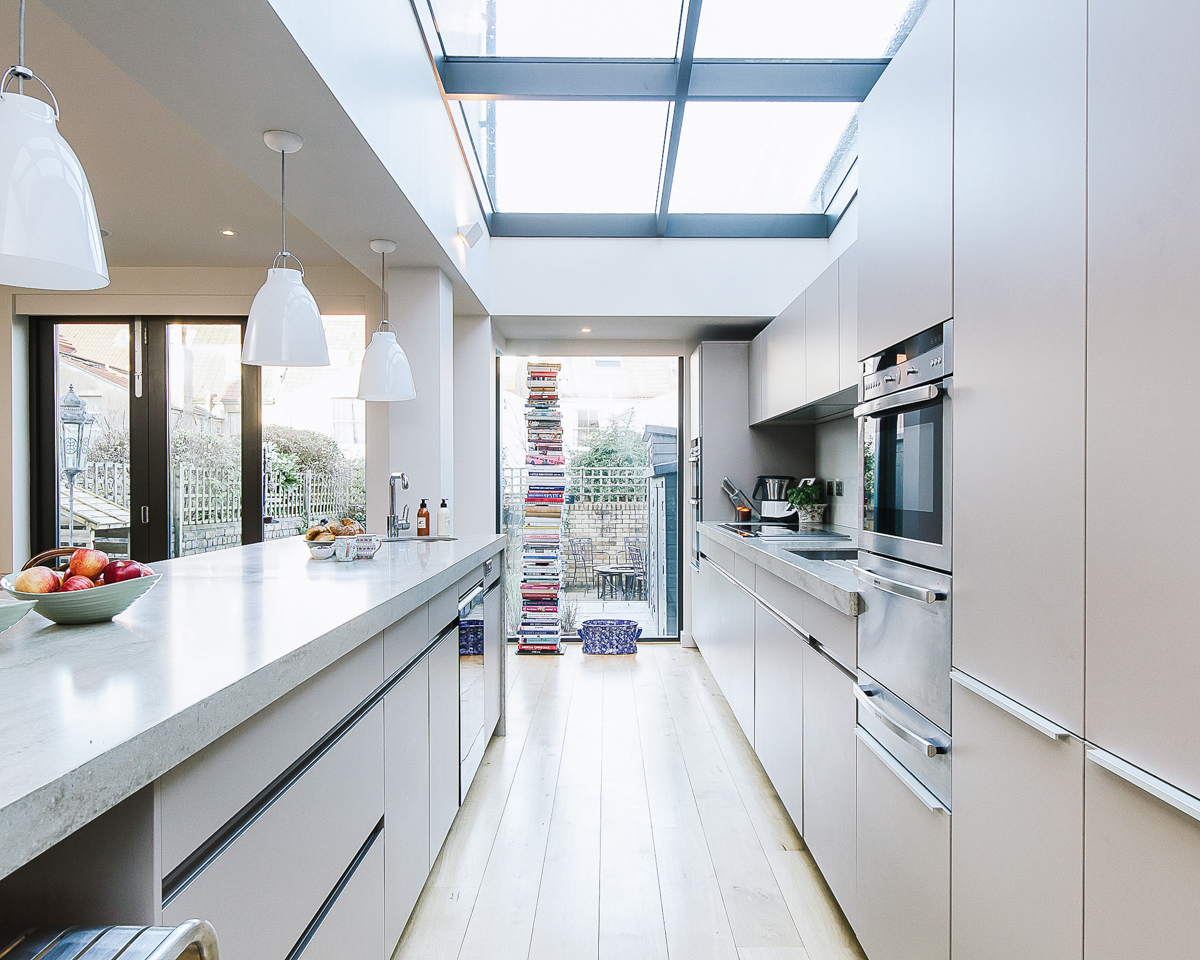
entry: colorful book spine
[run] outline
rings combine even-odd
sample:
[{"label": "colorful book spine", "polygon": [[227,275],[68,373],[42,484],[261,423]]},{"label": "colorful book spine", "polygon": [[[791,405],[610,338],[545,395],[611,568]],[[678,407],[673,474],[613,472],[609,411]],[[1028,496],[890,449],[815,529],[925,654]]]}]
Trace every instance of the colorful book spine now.
[{"label": "colorful book spine", "polygon": [[521,619],[517,630],[519,654],[562,654],[559,605],[562,586],[561,535],[561,515],[565,501],[566,477],[557,378],[561,365],[537,362],[527,364],[528,396],[526,402],[527,456],[528,485],[526,490],[523,535],[522,577],[520,585]]}]

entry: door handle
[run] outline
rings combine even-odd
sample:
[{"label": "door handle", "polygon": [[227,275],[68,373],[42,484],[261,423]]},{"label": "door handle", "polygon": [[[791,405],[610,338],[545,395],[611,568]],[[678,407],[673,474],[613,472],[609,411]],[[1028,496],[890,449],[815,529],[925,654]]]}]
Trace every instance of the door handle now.
[{"label": "door handle", "polygon": [[940,394],[942,389],[939,385],[933,384],[913,388],[889,395],[857,405],[854,409],[854,416],[859,419],[891,410],[915,405],[936,399]]},{"label": "door handle", "polygon": [[855,735],[931,812],[949,814],[950,810],[917,778],[893,757],[879,742],[860,726],[855,726]]},{"label": "door handle", "polygon": [[919,587],[875,573],[856,564],[848,564],[858,579],[874,586],[879,589],[897,596],[929,603],[946,600],[947,596],[945,592]]},{"label": "door handle", "polygon": [[921,736],[890,716],[879,706],[872,701],[875,693],[855,683],[853,690],[856,699],[884,724],[890,730],[905,741],[921,750],[927,757],[932,758],[948,752],[947,745]]},{"label": "door handle", "polygon": [[987,685],[953,667],[950,674],[951,680],[992,704],[1051,739],[1058,740],[1068,740],[1071,736],[1069,731],[1045,718]]},{"label": "door handle", "polygon": [[1088,745],[1086,752],[1086,758],[1138,788],[1164,802],[1193,819],[1200,822],[1200,800],[1153,775],[1102,749]]}]

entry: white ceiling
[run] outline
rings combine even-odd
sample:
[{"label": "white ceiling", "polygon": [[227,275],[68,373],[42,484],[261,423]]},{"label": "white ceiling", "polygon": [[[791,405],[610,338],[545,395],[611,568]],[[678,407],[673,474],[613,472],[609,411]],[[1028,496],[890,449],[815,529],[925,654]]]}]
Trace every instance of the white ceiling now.
[{"label": "white ceiling", "polygon": [[[368,245],[371,238],[388,237],[399,242],[391,266],[440,267],[453,282],[456,314],[483,314],[482,304],[315,71],[266,0],[128,0],[118,4],[76,0],[30,0],[27,24],[27,63],[54,88],[63,109],[62,130],[88,170],[102,225],[113,233],[106,248],[113,265],[268,265],[279,247],[279,157],[262,143],[264,129],[290,129],[305,136],[305,148],[288,159],[288,246],[307,264],[351,263],[374,282],[380,264]],[[223,238],[217,231],[227,226],[238,231],[236,238]]]}]

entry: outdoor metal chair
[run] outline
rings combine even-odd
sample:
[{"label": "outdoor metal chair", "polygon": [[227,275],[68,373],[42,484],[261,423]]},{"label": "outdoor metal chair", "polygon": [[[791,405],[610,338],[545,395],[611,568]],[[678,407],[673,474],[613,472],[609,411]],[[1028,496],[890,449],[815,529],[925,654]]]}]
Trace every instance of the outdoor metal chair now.
[{"label": "outdoor metal chair", "polygon": [[638,567],[640,572],[635,578],[635,589],[639,599],[643,599],[646,595],[647,572],[646,565],[646,543],[641,537],[625,537],[625,564]]},{"label": "outdoor metal chair", "polygon": [[594,543],[592,538],[570,538],[568,542],[568,558],[569,562],[568,577],[568,585],[577,585],[582,577],[582,584],[591,590],[597,583],[595,568],[597,555],[603,558],[603,563],[608,563],[608,555],[604,552],[597,553],[594,549]]}]

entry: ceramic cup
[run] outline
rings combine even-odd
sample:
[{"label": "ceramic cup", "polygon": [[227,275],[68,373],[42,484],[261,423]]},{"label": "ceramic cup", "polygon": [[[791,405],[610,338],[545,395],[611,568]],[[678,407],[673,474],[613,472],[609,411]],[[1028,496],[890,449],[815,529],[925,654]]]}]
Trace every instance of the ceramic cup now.
[{"label": "ceramic cup", "polygon": [[358,559],[371,559],[380,548],[382,544],[382,539],[379,535],[365,534],[353,538],[356,545],[356,555]]},{"label": "ceramic cup", "polygon": [[334,558],[339,561],[352,561],[357,559],[357,554],[356,537],[336,537],[334,543]]}]

